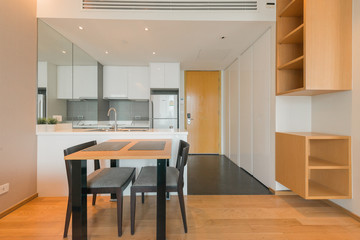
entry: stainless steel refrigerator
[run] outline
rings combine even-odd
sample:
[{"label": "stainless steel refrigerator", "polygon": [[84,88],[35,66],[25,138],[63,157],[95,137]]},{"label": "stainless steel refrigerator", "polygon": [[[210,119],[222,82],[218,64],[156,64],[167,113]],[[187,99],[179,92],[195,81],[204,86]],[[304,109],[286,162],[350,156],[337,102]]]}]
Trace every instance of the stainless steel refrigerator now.
[{"label": "stainless steel refrigerator", "polygon": [[151,119],[151,124],[152,128],[159,129],[178,129],[178,95],[151,95],[150,107]]}]

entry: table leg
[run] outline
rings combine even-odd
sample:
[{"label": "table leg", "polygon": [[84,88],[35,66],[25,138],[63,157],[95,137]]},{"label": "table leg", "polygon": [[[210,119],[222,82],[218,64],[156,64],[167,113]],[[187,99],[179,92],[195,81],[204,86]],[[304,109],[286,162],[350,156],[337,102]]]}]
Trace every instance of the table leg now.
[{"label": "table leg", "polygon": [[[110,162],[110,167],[119,167],[119,160],[113,159],[111,159]],[[111,194],[111,201],[117,201],[116,194]]]},{"label": "table leg", "polygon": [[166,159],[158,159],[157,162],[157,234],[156,239],[159,240],[165,240],[166,236]]},{"label": "table leg", "polygon": [[77,240],[87,240],[87,160],[71,160],[72,170],[72,184],[70,189],[72,197],[72,239]]}]

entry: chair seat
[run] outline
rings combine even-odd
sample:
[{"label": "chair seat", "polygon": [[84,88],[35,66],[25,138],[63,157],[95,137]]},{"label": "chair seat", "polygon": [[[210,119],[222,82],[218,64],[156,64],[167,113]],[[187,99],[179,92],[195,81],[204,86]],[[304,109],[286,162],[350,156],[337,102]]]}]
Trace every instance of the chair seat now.
[{"label": "chair seat", "polygon": [[121,187],[128,181],[132,174],[135,170],[135,168],[126,167],[123,167],[119,168],[105,168],[99,169],[90,174],[87,179],[87,187],[90,188],[117,188]]},{"label": "chair seat", "polygon": [[[133,185],[133,187],[156,187],[157,183],[157,167],[155,166],[146,166],[148,167],[143,167],[140,172],[138,177]],[[167,167],[166,172],[166,186],[169,187],[177,187],[178,178],[179,178],[179,170],[173,167]]]}]

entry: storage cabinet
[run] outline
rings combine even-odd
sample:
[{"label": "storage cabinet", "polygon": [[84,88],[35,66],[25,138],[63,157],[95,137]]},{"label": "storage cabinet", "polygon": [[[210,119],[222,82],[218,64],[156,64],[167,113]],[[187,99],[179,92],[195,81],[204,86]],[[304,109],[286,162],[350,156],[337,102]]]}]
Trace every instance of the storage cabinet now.
[{"label": "storage cabinet", "polygon": [[72,99],[72,88],[73,90],[72,83],[72,66],[57,66],[57,98],[60,99]]},{"label": "storage cabinet", "polygon": [[97,66],[74,66],[73,71],[73,99],[97,99],[97,87],[98,83]]},{"label": "storage cabinet", "polygon": [[143,100],[149,100],[150,98],[149,76],[148,71],[148,67],[128,67],[128,98],[130,99]]},{"label": "storage cabinet", "polygon": [[128,97],[128,68],[123,66],[104,66],[103,71],[103,98],[108,99],[123,99]]},{"label": "storage cabinet", "polygon": [[352,194],[351,179],[351,140],[349,136],[343,136],[315,133],[276,133],[276,181],[287,187],[305,199],[340,199],[351,198]]},{"label": "storage cabinet", "polygon": [[161,88],[170,89],[179,88],[180,84],[180,63],[150,63],[150,88],[161,89]]},{"label": "storage cabinet", "polygon": [[352,86],[352,68],[351,64],[352,58],[352,2],[340,0],[277,0],[277,86],[276,91],[277,95],[314,95],[346,90],[351,90]]}]

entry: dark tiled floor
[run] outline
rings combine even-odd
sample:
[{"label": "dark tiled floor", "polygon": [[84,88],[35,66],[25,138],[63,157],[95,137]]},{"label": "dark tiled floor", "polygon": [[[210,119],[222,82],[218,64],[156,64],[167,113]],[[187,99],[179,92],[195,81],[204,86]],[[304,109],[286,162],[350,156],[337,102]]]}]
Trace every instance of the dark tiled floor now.
[{"label": "dark tiled floor", "polygon": [[191,195],[269,195],[271,193],[266,187],[245,171],[237,166],[226,157],[217,155],[190,155],[188,161],[188,194]]}]

